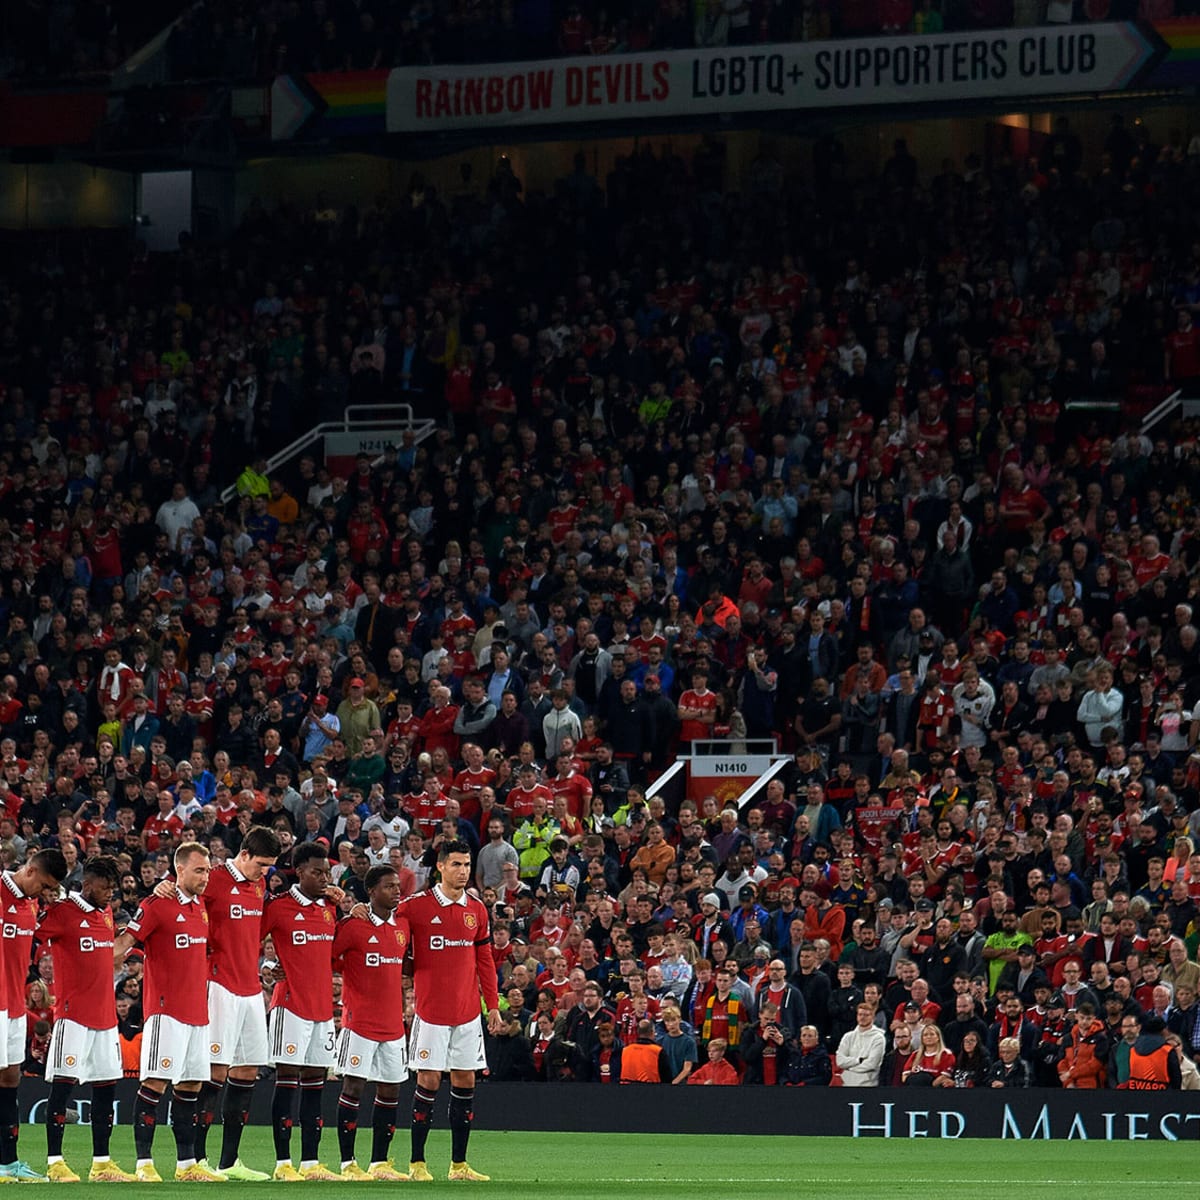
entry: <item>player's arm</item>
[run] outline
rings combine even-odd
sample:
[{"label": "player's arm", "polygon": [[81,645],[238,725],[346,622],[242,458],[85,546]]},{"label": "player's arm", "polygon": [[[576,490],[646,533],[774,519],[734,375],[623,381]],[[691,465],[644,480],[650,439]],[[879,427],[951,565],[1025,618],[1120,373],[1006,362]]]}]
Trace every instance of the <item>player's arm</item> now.
[{"label": "player's arm", "polygon": [[487,1011],[487,1032],[497,1037],[505,1026],[499,1006],[498,985],[490,933],[486,924],[481,935],[475,942],[476,973]]}]

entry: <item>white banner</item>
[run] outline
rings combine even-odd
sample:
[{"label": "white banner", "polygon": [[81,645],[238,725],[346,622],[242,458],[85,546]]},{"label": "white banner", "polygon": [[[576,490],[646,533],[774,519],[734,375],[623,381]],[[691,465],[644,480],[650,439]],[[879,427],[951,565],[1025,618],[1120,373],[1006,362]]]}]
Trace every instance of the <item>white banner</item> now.
[{"label": "white banner", "polygon": [[390,132],[412,132],[687,116],[756,111],[930,103],[1122,90],[1165,48],[1159,38],[1128,22],[1087,25],[683,51],[474,66],[402,68],[391,71],[387,86],[387,127]]}]

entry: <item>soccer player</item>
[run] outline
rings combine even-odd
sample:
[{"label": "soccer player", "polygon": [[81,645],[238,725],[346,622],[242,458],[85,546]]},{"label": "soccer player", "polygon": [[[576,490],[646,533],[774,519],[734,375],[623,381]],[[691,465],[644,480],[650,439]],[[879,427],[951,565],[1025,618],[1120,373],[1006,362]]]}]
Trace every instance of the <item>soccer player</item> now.
[{"label": "soccer player", "polygon": [[61,882],[68,873],[65,858],[57,848],[37,851],[19,870],[0,873],[0,917],[3,927],[3,988],[7,1014],[4,1035],[5,1065],[0,1072],[0,1177],[19,1180],[44,1181],[45,1177],[20,1160],[17,1155],[19,1120],[17,1095],[26,1043],[26,986],[37,919],[39,898],[56,899]]},{"label": "soccer player", "polygon": [[[330,884],[331,870],[325,846],[306,842],[297,848],[292,861],[297,884],[268,904],[260,933],[271,936],[283,975],[272,996],[269,1030],[270,1051],[277,1070],[272,1110],[276,1156],[275,1181],[337,1181],[342,1177],[319,1163],[322,1095],[328,1071],[334,1064],[336,1037],[333,1021],[333,985],[332,954],[337,921],[334,907],[326,901],[340,902],[345,893]],[[292,1110],[297,1090],[300,1094],[301,1164],[298,1171],[291,1163]]]},{"label": "soccer player", "polygon": [[410,1059],[418,1066],[412,1113],[410,1178],[421,1183],[433,1179],[425,1161],[425,1147],[442,1073],[450,1071],[449,1120],[453,1139],[449,1180],[487,1181],[489,1177],[474,1171],[465,1161],[472,1115],[476,1071],[485,1067],[483,1031],[480,1019],[480,991],[488,1012],[488,1031],[495,1035],[503,1029],[486,906],[465,891],[471,875],[471,852],[465,840],[447,840],[440,845],[437,859],[442,882],[406,900],[396,912],[401,930],[407,933],[413,959],[415,1015],[410,1038]]},{"label": "soccer player", "polygon": [[280,854],[280,841],[272,829],[255,825],[247,833],[236,856],[213,869],[203,898],[209,918],[208,997],[209,1038],[212,1067],[211,1081],[201,1091],[196,1141],[196,1158],[206,1167],[207,1136],[219,1100],[222,1122],[222,1146],[218,1171],[228,1179],[240,1181],[265,1181],[271,1176],[244,1166],[239,1157],[240,1140],[247,1121],[258,1068],[270,1063],[266,1020],[259,970],[266,874]]},{"label": "soccer player", "polygon": [[54,1024],[47,1056],[45,1078],[51,1086],[46,1110],[48,1177],[53,1182],[75,1183],[81,1180],[63,1159],[63,1140],[68,1100],[76,1084],[91,1083],[91,1123],[93,1159],[88,1182],[136,1183],[136,1177],[117,1166],[110,1157],[116,1082],[123,1076],[115,998],[110,969],[115,942],[115,930],[110,901],[121,876],[115,857],[95,856],[84,864],[80,891],[51,906],[37,927],[37,939],[49,947],[54,969]]},{"label": "soccer player", "polygon": [[[393,866],[387,865],[371,868],[364,879],[370,904],[366,920],[346,919],[338,926],[334,944],[334,965],[343,975],[343,1010],[337,1064],[344,1081],[338,1107],[338,1132],[343,1180],[405,1181],[410,1177],[395,1170],[389,1160],[399,1098],[399,1086],[408,1076],[403,1007],[402,966],[407,945],[407,933],[395,920],[395,910],[400,898],[400,879]],[[372,1120],[372,1148],[369,1168],[365,1171],[355,1161],[355,1139],[361,1095],[368,1079],[376,1084]]]},{"label": "soccer player", "polygon": [[212,869],[208,850],[196,842],[184,842],[175,852],[176,895],[167,899],[153,894],[145,899],[124,933],[117,938],[116,959],[120,964],[136,940],[144,948],[145,962],[142,994],[144,1023],[140,1060],[140,1081],[133,1112],[138,1182],[162,1182],[151,1158],[159,1105],[168,1083],[173,1086],[171,1116],[177,1151],[177,1182],[224,1182],[224,1177],[198,1163],[194,1152],[199,1089],[210,1077],[207,994],[208,917],[202,897]]}]

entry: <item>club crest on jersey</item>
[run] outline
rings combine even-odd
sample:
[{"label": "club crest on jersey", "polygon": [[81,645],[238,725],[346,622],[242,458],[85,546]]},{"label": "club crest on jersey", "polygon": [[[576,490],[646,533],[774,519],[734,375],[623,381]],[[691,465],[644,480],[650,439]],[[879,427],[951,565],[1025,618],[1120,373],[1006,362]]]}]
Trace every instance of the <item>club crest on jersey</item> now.
[{"label": "club crest on jersey", "polygon": [[285,1048],[285,1052],[290,1056],[294,1056],[297,1051],[297,1046],[294,1044],[287,1044]]},{"label": "club crest on jersey", "polygon": [[114,927],[114,921],[111,912],[106,911],[104,914],[103,919],[105,926],[111,931]]},{"label": "club crest on jersey", "polygon": [[210,1052],[215,1055],[221,1053],[221,1044],[215,1042],[210,1045]]},{"label": "club crest on jersey", "polygon": [[327,908],[322,911],[326,923],[330,924],[334,923],[335,918],[332,912]]},{"label": "club crest on jersey", "polygon": [[165,1070],[169,1070],[172,1064],[172,1060],[169,1058],[164,1058],[160,1060],[160,1064],[161,1068]]},{"label": "club crest on jersey", "polygon": [[357,1055],[352,1055],[349,1060],[351,1066],[356,1067],[361,1064],[361,1057]]},{"label": "club crest on jersey", "polygon": [[467,912],[463,914],[463,924],[468,929],[475,929],[477,926],[477,918],[475,914],[471,912]]},{"label": "club crest on jersey", "polygon": [[68,1067],[72,1067],[76,1065],[76,1057],[72,1055],[67,1055],[64,1060],[64,1064]]},{"label": "club crest on jersey", "polygon": [[404,932],[400,930],[395,930],[395,936],[397,944],[401,949],[406,945],[406,938]]}]

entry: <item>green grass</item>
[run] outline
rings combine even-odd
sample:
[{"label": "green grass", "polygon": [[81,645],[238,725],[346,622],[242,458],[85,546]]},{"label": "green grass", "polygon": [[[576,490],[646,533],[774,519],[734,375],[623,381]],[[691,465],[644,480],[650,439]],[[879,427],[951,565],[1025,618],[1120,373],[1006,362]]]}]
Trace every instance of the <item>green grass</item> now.
[{"label": "green grass", "polygon": [[[819,1194],[822,1200],[883,1195],[889,1200],[969,1194],[972,1200],[1011,1199],[1016,1189],[1072,1188],[1098,1200],[1132,1193],[1147,1195],[1157,1186],[1174,1188],[1197,1173],[1195,1143],[1158,1143],[1141,1147],[1128,1143],[899,1140],[718,1136],[719,1121],[714,1121],[714,1135],[528,1134],[478,1130],[471,1135],[471,1165],[493,1176],[490,1187],[506,1194],[537,1188],[537,1195],[574,1200],[616,1200],[633,1197],[694,1199],[705,1188],[712,1195]],[[244,1161],[267,1171],[274,1165],[269,1128],[251,1127],[244,1138]],[[84,1127],[66,1130],[66,1160],[84,1177],[90,1160],[90,1135]],[[428,1162],[442,1190],[449,1157],[449,1134],[436,1130],[429,1139]],[[21,1155],[39,1169],[44,1163],[44,1138],[39,1129],[22,1126]],[[169,1180],[175,1166],[170,1130],[162,1128],[155,1139],[159,1172]],[[128,1126],[118,1127],[113,1142],[114,1158],[127,1169],[133,1168],[132,1134]],[[344,1198],[343,1184],[307,1185],[305,1195]],[[322,1140],[324,1162],[337,1166],[336,1131],[327,1129]],[[407,1129],[400,1129],[394,1143],[397,1166],[407,1163]],[[159,1197],[195,1192],[194,1186],[166,1183],[153,1193]],[[370,1131],[364,1128],[358,1137],[360,1163],[369,1152]],[[280,1184],[241,1185],[262,1194]]]}]

